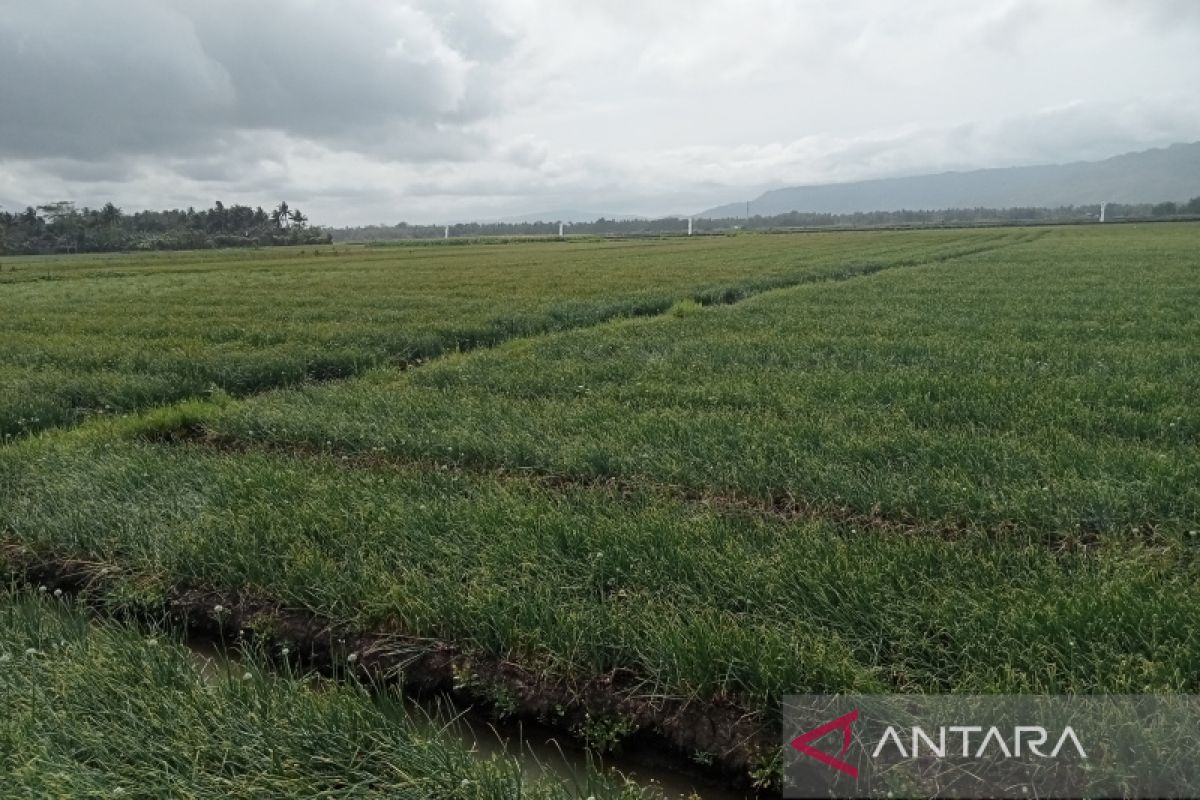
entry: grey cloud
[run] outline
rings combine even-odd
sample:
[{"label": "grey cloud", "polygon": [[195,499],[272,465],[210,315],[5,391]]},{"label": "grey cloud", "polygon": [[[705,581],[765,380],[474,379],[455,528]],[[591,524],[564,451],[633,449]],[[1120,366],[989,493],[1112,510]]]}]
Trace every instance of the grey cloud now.
[{"label": "grey cloud", "polygon": [[140,171],[139,161],[129,157],[121,157],[101,160],[89,160],[70,158],[44,159],[34,162],[37,168],[44,173],[72,183],[115,183],[135,179]]},{"label": "grey cloud", "polygon": [[87,3],[10,4],[0,16],[0,103],[6,112],[0,117],[0,154],[32,157],[98,158],[116,153],[145,153],[169,148],[190,148],[210,134],[215,122],[227,114],[234,101],[228,76],[204,54],[202,46],[185,20],[150,0],[121,0],[110,13],[107,5]]},{"label": "grey cloud", "polygon": [[1131,12],[1142,17],[1167,30],[1178,31],[1182,29],[1195,33],[1200,33],[1200,4],[1192,0],[1104,0],[1102,7],[1126,13]]},{"label": "grey cloud", "polygon": [[999,7],[995,15],[984,19],[980,22],[972,38],[988,46],[1013,53],[1019,52],[1020,46],[1030,32],[1038,28],[1045,15],[1044,7],[1031,0],[1025,0],[1003,7]]},{"label": "grey cloud", "polygon": [[[484,15],[472,15],[464,25],[441,4],[382,4],[353,0],[326,5],[265,0],[257,2],[161,0],[44,0],[7,9],[0,19],[0,103],[6,112],[0,119],[0,155],[24,157],[103,158],[126,153],[203,153],[221,149],[223,139],[242,130],[271,130],[397,158],[453,157],[463,145],[433,147],[441,127],[479,120],[489,109],[478,84],[489,80],[489,65],[478,59],[503,57],[506,39],[488,33]],[[458,51],[453,42],[486,43],[483,55]]]},{"label": "grey cloud", "polygon": [[949,0],[809,0],[619,0],[110,0],[0,0],[0,203],[13,204],[65,198],[134,208],[226,202],[299,202],[316,222],[433,221],[504,216],[541,208],[597,208],[649,214],[686,212],[753,195],[763,188],[934,171],[1096,158],[1200,136],[1200,99],[1191,83],[1200,65],[1200,5],[1192,0],[1001,0],[981,5]]}]

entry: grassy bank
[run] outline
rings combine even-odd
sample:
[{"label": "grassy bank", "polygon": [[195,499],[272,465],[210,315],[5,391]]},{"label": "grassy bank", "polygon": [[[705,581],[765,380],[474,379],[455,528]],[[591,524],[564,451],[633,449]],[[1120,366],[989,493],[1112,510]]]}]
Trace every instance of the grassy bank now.
[{"label": "grassy bank", "polygon": [[196,659],[169,636],[109,623],[96,623],[57,599],[8,594],[0,596],[0,702],[6,710],[0,723],[0,770],[4,797],[141,798],[313,797],[494,798],[631,798],[643,796],[633,787],[621,789],[593,776],[577,785],[525,779],[515,761],[504,757],[480,758],[427,722],[411,718],[397,697],[386,695],[371,696],[353,685],[324,683],[317,690],[303,680],[274,677],[246,659],[233,672],[204,675]]}]

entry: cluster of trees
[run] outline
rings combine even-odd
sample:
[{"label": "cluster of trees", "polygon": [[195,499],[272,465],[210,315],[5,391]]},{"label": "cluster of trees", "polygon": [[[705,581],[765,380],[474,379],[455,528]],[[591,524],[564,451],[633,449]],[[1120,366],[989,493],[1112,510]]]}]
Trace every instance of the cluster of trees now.
[{"label": "cluster of trees", "polygon": [[[0,255],[193,249],[301,244],[325,244],[334,241],[384,241],[443,238],[443,225],[383,225],[329,229],[311,227],[305,214],[283,202],[271,210],[216,202],[212,208],[125,213],[110,202],[98,210],[63,201],[12,213],[0,210]],[[842,213],[793,212],[779,215],[693,220],[696,232],[837,227],[855,228],[1082,222],[1098,218],[1098,205],[1050,208],[1022,207],[999,209],[975,208]],[[678,216],[653,219],[599,219],[592,222],[565,224],[565,230],[571,234],[626,235],[679,233],[687,230],[687,220]],[[451,238],[490,236],[550,236],[558,234],[559,221],[512,223],[463,223],[450,226]],[[1157,219],[1200,216],[1200,196],[1184,203],[1166,202],[1155,204],[1108,204],[1107,220]]]},{"label": "cluster of trees", "polygon": [[[1099,217],[1099,205],[1072,205],[1056,207],[1013,207],[997,209],[980,207],[931,210],[911,210],[846,213],[842,214],[793,212],[780,215],[698,221],[704,229],[719,229],[737,226],[755,229],[803,227],[883,227],[1042,223],[1074,223],[1094,220]],[[1109,221],[1190,216],[1200,216],[1200,196],[1185,203],[1135,204],[1108,203],[1104,217]]]},{"label": "cluster of trees", "polygon": [[1169,217],[1183,215],[1189,216],[1200,215],[1200,197],[1195,197],[1185,203],[1178,203],[1169,201],[1153,205],[1150,210],[1151,217]]},{"label": "cluster of trees", "polygon": [[98,209],[79,207],[67,201],[38,206],[16,213],[0,211],[0,255],[147,250],[169,250],[327,243],[333,240],[324,229],[309,226],[307,216],[283,202],[270,211],[241,205],[226,206],[218,200],[212,208],[136,212],[129,215],[110,203]]},{"label": "cluster of trees", "polygon": [[[446,226],[412,224],[401,222],[393,226],[383,225],[362,226],[330,229],[335,241],[353,241],[360,242],[444,238]],[[574,234],[633,234],[678,232],[681,224],[686,231],[686,221],[675,216],[652,220],[612,220],[601,218],[593,222],[564,224],[565,231]],[[558,235],[559,221],[540,221],[515,223],[459,223],[448,226],[451,238],[464,238],[490,236],[547,236]]]},{"label": "cluster of trees", "polygon": [[[1041,223],[1075,223],[1098,219],[1099,205],[1051,207],[1017,207],[1000,209],[976,208],[838,213],[793,212],[779,215],[723,218],[719,219],[698,218],[693,221],[695,231],[712,232],[740,229],[762,230],[796,228],[844,227],[852,228]],[[564,224],[565,231],[572,234],[625,235],[677,233],[687,230],[687,218],[666,217],[654,219],[599,219],[593,222]],[[401,223],[393,226],[380,225],[332,229],[331,234],[336,241],[386,241],[442,238],[445,234],[444,226]],[[473,223],[450,225],[450,236],[454,238],[485,236],[550,236],[558,234],[558,221],[515,223]],[[1167,218],[1181,216],[1200,216],[1200,196],[1185,203],[1133,204],[1108,204],[1105,215],[1107,220]]]}]

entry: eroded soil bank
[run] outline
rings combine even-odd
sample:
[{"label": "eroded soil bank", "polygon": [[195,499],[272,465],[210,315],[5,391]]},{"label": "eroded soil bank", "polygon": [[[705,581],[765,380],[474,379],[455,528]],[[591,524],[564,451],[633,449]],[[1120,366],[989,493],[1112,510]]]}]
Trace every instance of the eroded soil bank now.
[{"label": "eroded soil bank", "polygon": [[[343,630],[309,612],[287,609],[261,599],[200,589],[173,590],[163,606],[138,609],[132,613],[184,630],[199,659],[227,659],[230,651],[242,646],[272,654],[280,669],[315,672],[334,679],[354,679],[380,687],[399,683],[423,715],[455,720],[452,730],[484,755],[503,749],[520,758],[523,768],[572,777],[585,772],[589,758],[671,798],[692,796],[728,800],[755,796],[751,773],[766,766],[778,739],[767,723],[729,702],[704,703],[648,694],[634,675],[617,672],[574,681],[550,678],[504,660],[465,653],[450,643]],[[11,542],[2,551],[13,576],[40,587],[73,594],[101,609],[112,606],[105,600],[120,582],[129,580],[114,568],[76,560],[36,558]],[[118,613],[131,614],[129,606],[118,606]]]}]

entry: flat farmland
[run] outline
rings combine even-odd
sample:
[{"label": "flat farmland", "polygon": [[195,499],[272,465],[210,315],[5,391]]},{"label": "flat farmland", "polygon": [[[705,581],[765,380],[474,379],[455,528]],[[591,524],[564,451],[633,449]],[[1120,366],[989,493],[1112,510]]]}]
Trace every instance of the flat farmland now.
[{"label": "flat farmland", "polygon": [[592,324],[606,319],[658,313],[679,299],[724,303],[766,289],[835,276],[845,276],[1009,244],[1014,234],[970,231],[924,233],[909,237],[866,234],[847,250],[843,235],[802,237],[728,237],[616,242],[547,242],[389,247],[283,248],[277,250],[3,259],[0,274],[0,435],[9,438],[50,426],[74,423],[92,414],[133,411],[218,390],[240,395],[305,381],[347,377],[374,365],[408,365],[443,353],[491,345],[510,338]]},{"label": "flat farmland", "polygon": [[529,469],[575,479],[619,479],[666,484],[694,493],[743,496],[832,517],[969,529],[1039,532],[1055,538],[1141,528],[1176,538],[1200,521],[1200,464],[1193,451],[1200,433],[1200,299],[1193,227],[1141,233],[1137,230],[1061,232],[1032,244],[870,277],[777,291],[731,306],[598,327],[442,361],[409,373],[378,372],[356,381],[263,396],[231,408],[208,426],[215,437],[242,442],[279,443],[472,467]]},{"label": "flat farmland", "polygon": [[[542,719],[600,751],[658,745],[764,788],[772,786],[779,696],[793,692],[1154,693],[1200,692],[1200,315],[1200,225],[1176,225],[745,236],[629,242],[557,242],[364,249],[349,255],[283,253],[18,263],[2,275],[5,400],[11,435],[0,451],[0,528],[11,573],[77,594],[92,607],[253,639],[277,654],[283,643],[309,665],[446,690],[499,716]],[[114,393],[70,393],[68,378],[91,388],[111,379]],[[120,393],[151,377],[158,388]]]}]

